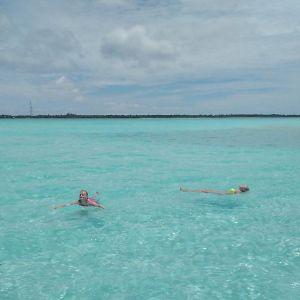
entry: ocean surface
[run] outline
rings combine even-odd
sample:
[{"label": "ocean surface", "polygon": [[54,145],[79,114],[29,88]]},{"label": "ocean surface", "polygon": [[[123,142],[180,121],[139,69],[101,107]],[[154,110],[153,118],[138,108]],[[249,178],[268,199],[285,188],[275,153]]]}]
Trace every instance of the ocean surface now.
[{"label": "ocean surface", "polygon": [[[249,299],[300,299],[300,118],[229,118],[223,119],[20,119],[0,120],[0,163],[1,167],[0,198],[0,300],[35,299],[114,299],[118,300]],[[85,208],[76,205],[55,210],[52,206],[77,200],[80,189],[87,189],[91,195],[97,191],[102,192],[98,200],[105,206],[104,210],[91,207]],[[239,195],[225,196],[200,193],[184,193],[179,191],[180,186],[188,188],[207,188],[225,190],[247,182],[251,191]]]}]

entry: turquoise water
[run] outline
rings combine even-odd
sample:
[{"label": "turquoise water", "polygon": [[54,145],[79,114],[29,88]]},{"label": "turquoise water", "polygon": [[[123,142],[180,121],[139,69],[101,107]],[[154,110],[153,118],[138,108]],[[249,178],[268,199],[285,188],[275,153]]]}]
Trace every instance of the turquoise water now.
[{"label": "turquoise water", "polygon": [[[175,299],[298,299],[300,292],[300,210],[299,189],[300,167],[300,118],[234,118],[230,119],[75,119],[69,120],[48,119],[0,120],[0,159],[1,167],[0,196],[0,299],[6,299]],[[106,206],[105,210],[75,206],[54,210],[50,206],[75,200],[83,187],[91,192],[101,191],[100,202]],[[249,183],[250,193],[231,196],[179,192],[179,187],[225,189],[237,186],[241,183]]]}]

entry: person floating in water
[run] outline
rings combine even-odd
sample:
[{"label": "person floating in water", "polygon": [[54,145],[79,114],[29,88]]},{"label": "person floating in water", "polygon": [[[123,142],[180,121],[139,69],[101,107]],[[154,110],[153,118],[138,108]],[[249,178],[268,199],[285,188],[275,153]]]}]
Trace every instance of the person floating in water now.
[{"label": "person floating in water", "polygon": [[[104,206],[97,202],[95,198],[89,198],[88,196],[88,192],[85,190],[81,190],[79,196],[79,200],[74,201],[69,203],[64,204],[55,206],[52,208],[55,209],[73,205],[88,206],[93,206],[95,207],[104,209]],[[100,192],[96,192],[96,195],[100,194],[98,193]]]},{"label": "person floating in water", "polygon": [[243,193],[249,191],[249,187],[246,185],[240,185],[239,188],[231,188],[225,191],[221,191],[209,189],[188,189],[181,187],[180,186],[180,191],[185,192],[191,192],[208,193],[212,193],[220,195],[230,195]]}]

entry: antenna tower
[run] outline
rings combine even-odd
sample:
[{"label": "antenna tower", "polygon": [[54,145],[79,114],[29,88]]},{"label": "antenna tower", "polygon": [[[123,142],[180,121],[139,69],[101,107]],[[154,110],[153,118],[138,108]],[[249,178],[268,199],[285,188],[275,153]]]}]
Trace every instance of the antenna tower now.
[{"label": "antenna tower", "polygon": [[30,108],[29,106],[30,110],[30,117],[34,116],[33,115],[33,109],[31,100],[29,104]]}]

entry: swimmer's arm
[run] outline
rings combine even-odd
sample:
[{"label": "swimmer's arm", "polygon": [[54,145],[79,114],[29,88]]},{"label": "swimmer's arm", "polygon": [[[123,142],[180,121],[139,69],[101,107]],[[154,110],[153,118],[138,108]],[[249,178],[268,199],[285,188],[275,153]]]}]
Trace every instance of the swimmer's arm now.
[{"label": "swimmer's arm", "polygon": [[206,190],[202,192],[205,193],[210,193],[220,195],[224,195],[228,194],[225,192],[214,190]]},{"label": "swimmer's arm", "polygon": [[226,195],[226,192],[219,191],[210,189],[188,189],[181,187],[180,186],[180,191],[183,192],[189,192],[206,193],[211,193],[221,195]]},{"label": "swimmer's arm", "polygon": [[93,206],[97,208],[101,208],[104,209],[105,207],[98,203],[94,203],[96,204],[92,204]]},{"label": "swimmer's arm", "polygon": [[78,204],[78,201],[74,201],[72,202],[60,205],[54,206],[53,209],[61,208],[74,205]]},{"label": "swimmer's arm", "polygon": [[[105,207],[99,203],[98,202],[89,204],[95,207],[104,209]],[[96,199],[99,194],[100,196],[100,192],[97,191],[93,197],[91,198],[94,199],[97,201]]]},{"label": "swimmer's arm", "polygon": [[236,192],[225,191],[224,194],[225,195],[231,195],[240,194],[240,191],[238,190],[234,191]]},{"label": "swimmer's arm", "polygon": [[227,192],[224,192],[216,191],[215,194],[222,195],[227,195]]}]

